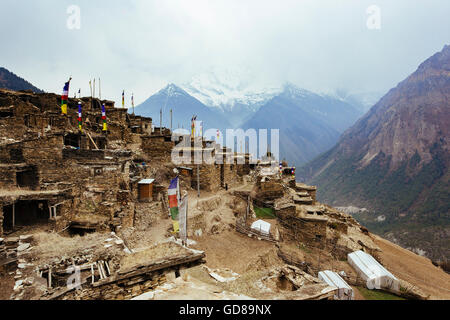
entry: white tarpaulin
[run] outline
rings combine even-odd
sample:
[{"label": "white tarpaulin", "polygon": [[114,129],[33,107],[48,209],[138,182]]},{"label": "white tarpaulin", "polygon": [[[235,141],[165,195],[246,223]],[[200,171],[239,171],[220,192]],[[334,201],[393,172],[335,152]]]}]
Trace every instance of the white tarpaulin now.
[{"label": "white tarpaulin", "polygon": [[321,280],[328,284],[328,285],[336,287],[338,290],[338,292],[337,297],[335,294],[335,299],[338,300],[352,300],[354,299],[354,295],[353,290],[346,282],[346,281],[341,278],[338,274],[334,272],[329,270],[327,270],[319,272],[318,277]]},{"label": "white tarpaulin", "polygon": [[262,220],[257,220],[251,225],[251,229],[260,233],[264,235],[269,235],[270,233],[271,224]]},{"label": "white tarpaulin", "polygon": [[377,261],[370,255],[360,250],[348,254],[348,263],[356,270],[359,275],[366,283],[367,289],[386,289],[398,292],[399,290],[399,280],[387,270]]},{"label": "white tarpaulin", "polygon": [[180,239],[186,243],[187,239],[187,212],[188,196],[186,195],[181,201],[179,209],[179,233]]}]

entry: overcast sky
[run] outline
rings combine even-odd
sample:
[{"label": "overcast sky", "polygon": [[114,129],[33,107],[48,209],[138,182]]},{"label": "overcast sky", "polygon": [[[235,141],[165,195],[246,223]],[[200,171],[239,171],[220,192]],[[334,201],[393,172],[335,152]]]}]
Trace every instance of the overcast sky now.
[{"label": "overcast sky", "polygon": [[[89,78],[100,77],[102,82],[102,96],[119,102],[122,90],[135,93],[136,104],[144,100],[170,82],[181,84],[201,73],[218,68],[225,69],[229,68],[250,70],[247,81],[253,82],[259,86],[278,85],[288,81],[310,90],[322,92],[344,89],[352,92],[367,91],[386,91],[414,71],[421,62],[450,43],[450,1],[446,0],[307,0],[303,1],[277,0],[225,0],[221,1],[179,0],[140,1],[112,0],[105,1],[67,0],[0,0],[0,33],[1,39],[0,64],[44,90],[60,94],[65,81],[72,74],[71,97],[80,86],[84,95],[89,95]],[[81,29],[67,29],[68,12],[69,5],[77,5],[80,9]],[[372,4],[381,9],[380,29],[369,29],[366,24],[370,15],[366,11]]]}]

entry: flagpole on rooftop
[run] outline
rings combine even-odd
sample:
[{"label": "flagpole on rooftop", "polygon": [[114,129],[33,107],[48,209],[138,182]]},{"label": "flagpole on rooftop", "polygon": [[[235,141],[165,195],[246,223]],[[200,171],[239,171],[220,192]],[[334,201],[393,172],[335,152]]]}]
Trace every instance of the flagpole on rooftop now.
[{"label": "flagpole on rooftop", "polygon": [[162,109],[160,109],[160,133],[162,136]]},{"label": "flagpole on rooftop", "polygon": [[197,164],[197,184],[198,198],[200,198],[200,181],[199,168],[199,164]]}]

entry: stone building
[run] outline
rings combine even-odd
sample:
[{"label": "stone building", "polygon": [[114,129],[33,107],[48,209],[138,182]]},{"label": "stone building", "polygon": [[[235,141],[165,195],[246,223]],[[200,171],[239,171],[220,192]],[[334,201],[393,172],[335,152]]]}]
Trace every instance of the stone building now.
[{"label": "stone building", "polygon": [[[71,224],[96,228],[100,223],[103,227],[126,226],[132,224],[134,209],[129,192],[129,167],[132,159],[131,152],[126,150],[127,138],[132,134],[130,129],[132,117],[127,116],[126,109],[116,109],[113,102],[82,97],[83,131],[78,130],[77,113],[78,99],[69,99],[67,116],[61,115],[59,107],[61,97],[53,94],[37,94],[0,90],[0,130],[2,137],[0,144],[0,235],[22,226],[30,226],[43,222],[52,223],[56,229],[61,229]],[[102,132],[101,103],[105,103],[107,111],[108,132]],[[116,149],[109,149],[109,143],[116,144]],[[149,123],[151,119],[140,120]],[[121,144],[125,148],[117,149]]]},{"label": "stone building", "polygon": [[[132,226],[136,203],[139,197],[138,182],[152,177],[150,171],[159,168],[176,167],[171,158],[176,142],[168,128],[152,128],[152,119],[127,113],[126,108],[115,108],[114,102],[90,97],[69,98],[67,115],[60,114],[61,96],[47,93],[39,94],[0,90],[0,235],[23,225],[32,226],[40,222],[51,223],[57,231],[70,226],[74,229],[84,229],[88,230]],[[208,191],[216,191],[227,186],[233,186],[242,181],[242,175],[249,172],[248,168],[238,167],[237,155],[211,141],[196,138],[200,141],[192,140],[187,151],[190,157],[194,158],[196,153],[209,153],[213,161],[201,163],[198,167],[193,163],[184,165],[189,173],[184,178],[188,187],[197,188],[197,169],[200,177],[200,189]],[[157,199],[165,194],[167,174],[156,175],[161,179],[155,181],[152,198]],[[233,160],[228,163],[215,163],[217,150],[222,150]],[[82,131],[78,127],[78,104],[81,100],[82,106]],[[107,131],[103,131],[102,104],[106,105]],[[247,160],[249,155],[241,155]]]}]

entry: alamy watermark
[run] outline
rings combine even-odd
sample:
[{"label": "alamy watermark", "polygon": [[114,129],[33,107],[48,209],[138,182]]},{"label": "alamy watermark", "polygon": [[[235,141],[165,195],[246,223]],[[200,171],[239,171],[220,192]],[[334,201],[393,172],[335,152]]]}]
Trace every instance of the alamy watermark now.
[{"label": "alamy watermark", "polygon": [[79,6],[77,5],[71,5],[67,8],[66,13],[69,15],[66,21],[66,25],[69,30],[77,30],[81,29],[81,10]]},{"label": "alamy watermark", "polygon": [[381,9],[379,6],[375,5],[371,5],[366,9],[366,13],[368,16],[366,23],[367,28],[370,30],[380,30],[381,28]]},{"label": "alamy watermark", "polygon": [[196,164],[255,164],[260,160],[279,160],[279,129],[255,129],[251,128],[244,131],[243,129],[227,129],[223,131],[213,128],[201,133],[197,136],[187,129],[175,129],[172,133],[172,141],[176,142],[171,154],[171,160],[175,165]]},{"label": "alamy watermark", "polygon": [[70,290],[75,289],[81,289],[81,268],[78,266],[72,266],[68,268],[67,267],[66,272],[70,275],[67,280],[66,284],[68,289]]}]

